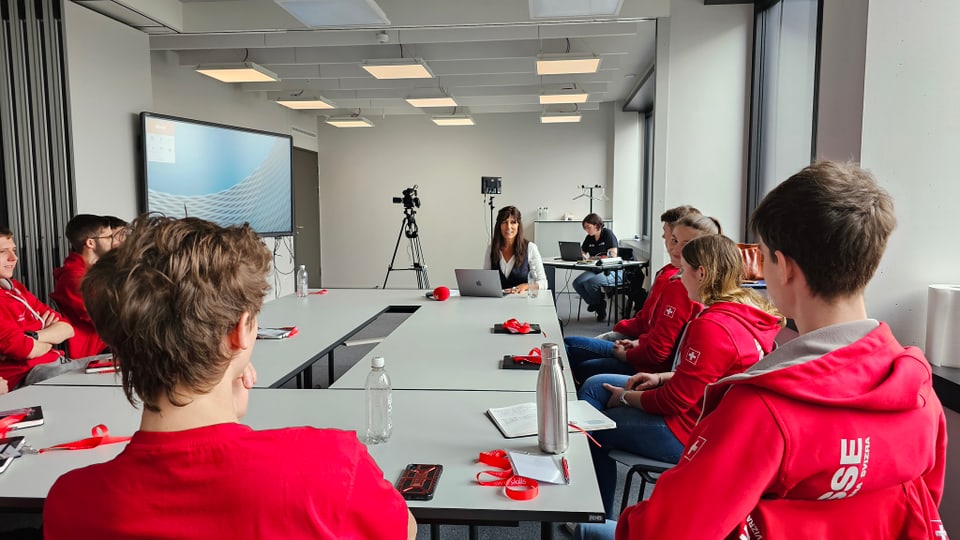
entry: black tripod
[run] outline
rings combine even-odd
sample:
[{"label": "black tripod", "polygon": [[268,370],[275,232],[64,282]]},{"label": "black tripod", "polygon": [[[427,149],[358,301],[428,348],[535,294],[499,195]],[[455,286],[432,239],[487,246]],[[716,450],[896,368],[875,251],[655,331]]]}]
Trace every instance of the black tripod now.
[{"label": "black tripod", "polygon": [[[426,265],[424,259],[416,222],[414,216],[416,212],[412,207],[405,207],[404,212],[404,218],[402,222],[391,261],[388,267],[383,284],[385,290],[391,271],[397,271],[412,270],[416,272],[417,284],[419,289],[428,289],[430,288]],[[411,267],[407,268],[394,268],[397,254],[401,240],[404,235],[409,239],[410,243],[412,263]]]},{"label": "black tripod", "polygon": [[495,210],[494,201],[494,194],[489,194],[490,221],[491,225],[491,235],[495,229],[494,214],[494,208]]}]

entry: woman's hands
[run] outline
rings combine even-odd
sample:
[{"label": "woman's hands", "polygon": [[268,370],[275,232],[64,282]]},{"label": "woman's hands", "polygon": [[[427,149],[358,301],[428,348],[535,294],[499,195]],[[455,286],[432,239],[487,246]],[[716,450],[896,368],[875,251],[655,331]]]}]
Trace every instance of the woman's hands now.
[{"label": "woman's hands", "polygon": [[622,362],[626,362],[627,351],[639,345],[637,340],[617,340],[614,345],[613,352],[614,357]]},{"label": "woman's hands", "polygon": [[613,408],[622,406],[621,394],[628,391],[643,391],[652,389],[661,385],[664,379],[661,373],[637,373],[628,378],[624,387],[620,387],[604,383],[604,388],[611,393],[611,397],[608,399],[607,408]]},{"label": "woman's hands", "polygon": [[504,289],[504,293],[509,294],[521,294],[527,291],[530,285],[524,283],[515,287]]}]

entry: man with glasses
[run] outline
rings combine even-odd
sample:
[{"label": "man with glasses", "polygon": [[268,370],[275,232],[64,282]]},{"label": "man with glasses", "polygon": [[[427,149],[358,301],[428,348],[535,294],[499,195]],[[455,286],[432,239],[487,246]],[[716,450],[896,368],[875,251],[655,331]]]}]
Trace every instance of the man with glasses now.
[{"label": "man with glasses", "polygon": [[98,354],[104,351],[106,346],[97,333],[84,305],[80,292],[80,284],[88,269],[94,265],[100,258],[114,247],[116,232],[111,228],[109,220],[102,216],[87,214],[78,214],[68,222],[65,232],[71,247],[71,251],[65,260],[63,266],[54,270],[55,287],[50,296],[66,320],[73,326],[76,335],[67,342],[67,355],[72,358],[81,358]]}]

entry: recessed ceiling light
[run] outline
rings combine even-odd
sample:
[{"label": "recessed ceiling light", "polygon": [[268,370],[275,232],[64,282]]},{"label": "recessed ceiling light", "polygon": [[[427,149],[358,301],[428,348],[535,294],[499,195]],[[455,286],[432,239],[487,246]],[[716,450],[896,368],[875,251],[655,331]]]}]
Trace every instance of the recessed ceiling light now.
[{"label": "recessed ceiling light", "polygon": [[412,106],[420,108],[441,107],[455,107],[458,105],[454,98],[447,96],[441,97],[408,98],[405,100]]},{"label": "recessed ceiling light", "polygon": [[577,123],[581,121],[581,115],[578,111],[573,113],[543,113],[540,118],[540,122],[544,124],[553,123]]},{"label": "recessed ceiling light", "polygon": [[340,128],[363,127],[373,127],[374,125],[371,121],[361,116],[354,117],[331,117],[326,120],[327,124]]},{"label": "recessed ceiling light", "polygon": [[431,117],[431,119],[437,126],[472,126],[476,124],[470,115],[436,115]]},{"label": "recessed ceiling light", "polygon": [[389,25],[390,21],[380,7],[372,0],[338,0],[334,1],[300,0],[273,0],[281,7],[306,26],[311,28],[341,26],[378,25]]},{"label": "recessed ceiling light", "polygon": [[332,109],[336,108],[334,104],[324,98],[285,98],[276,100],[277,104],[296,110],[311,110]]},{"label": "recessed ceiling light", "polygon": [[573,74],[580,73],[594,73],[598,71],[600,60],[599,56],[595,55],[560,54],[558,55],[539,55],[537,62],[537,75],[544,75]]},{"label": "recessed ceiling light", "polygon": [[433,78],[434,76],[424,61],[418,58],[411,59],[402,59],[372,60],[364,61],[361,67],[377,79],[404,79]]},{"label": "recessed ceiling light", "polygon": [[280,80],[278,75],[252,62],[238,62],[236,63],[210,64],[199,65],[194,69],[198,72],[226,83],[265,82],[275,82]]}]

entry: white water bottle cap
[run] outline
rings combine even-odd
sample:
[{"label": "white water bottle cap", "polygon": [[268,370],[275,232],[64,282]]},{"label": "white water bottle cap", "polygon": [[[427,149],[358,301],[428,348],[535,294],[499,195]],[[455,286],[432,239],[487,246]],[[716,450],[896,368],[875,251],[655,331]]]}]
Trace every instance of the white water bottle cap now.
[{"label": "white water bottle cap", "polygon": [[376,356],[371,359],[371,367],[376,368],[383,368],[385,363],[384,358],[380,356]]}]

